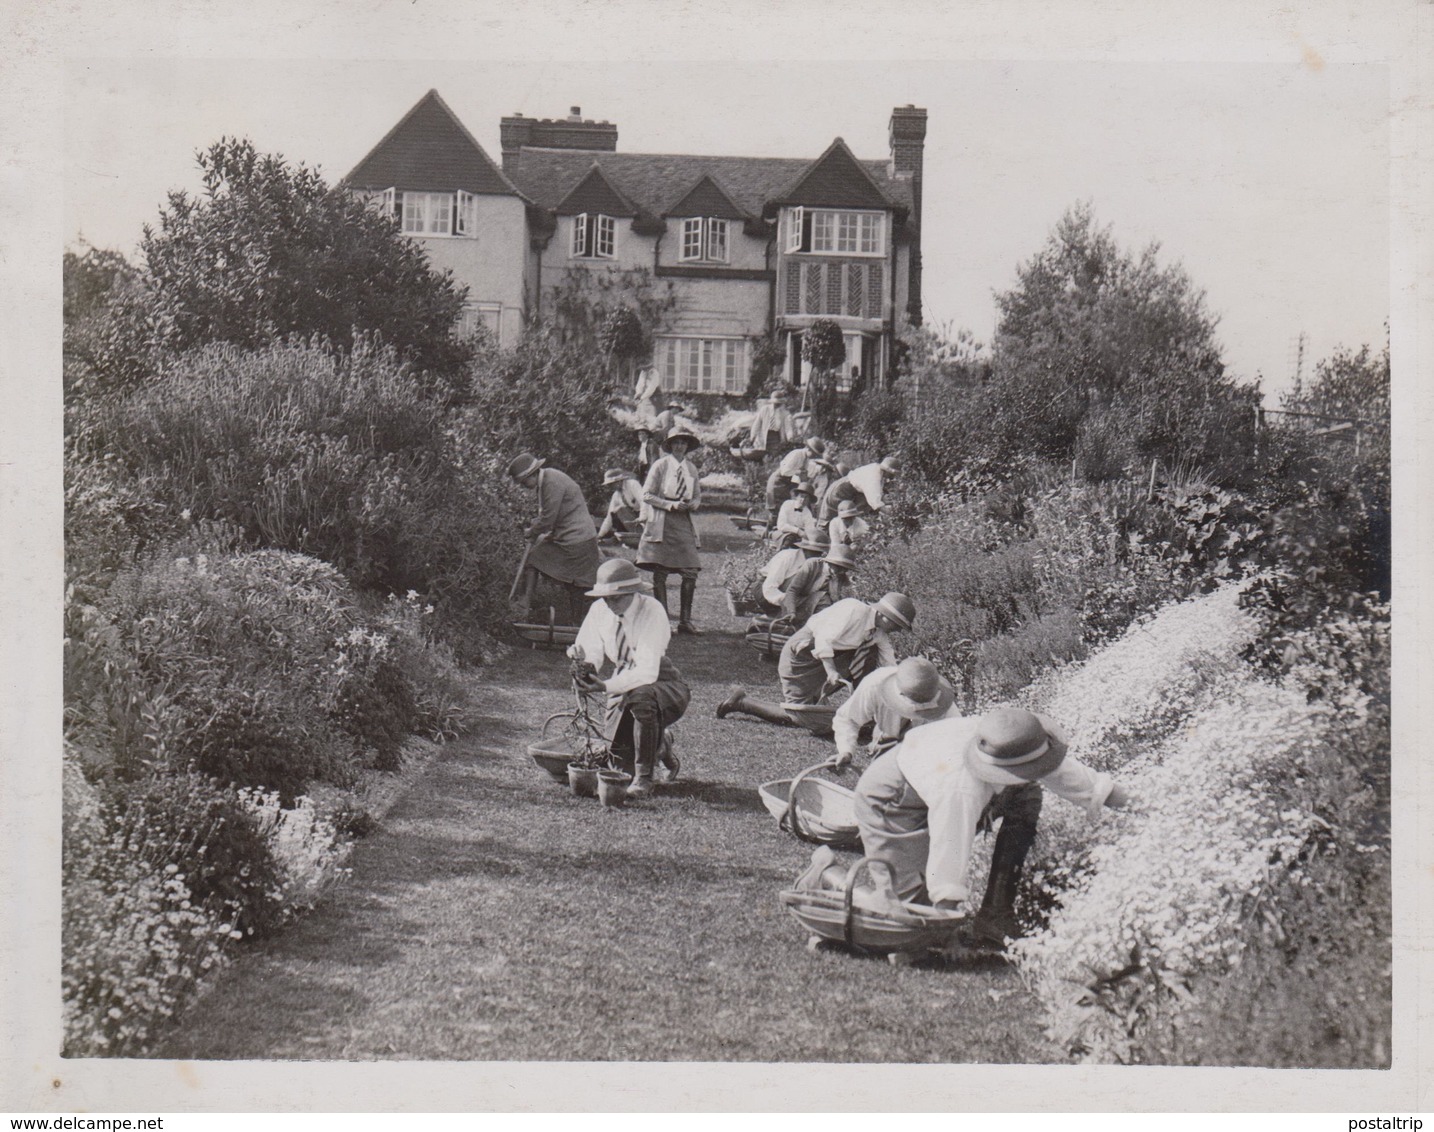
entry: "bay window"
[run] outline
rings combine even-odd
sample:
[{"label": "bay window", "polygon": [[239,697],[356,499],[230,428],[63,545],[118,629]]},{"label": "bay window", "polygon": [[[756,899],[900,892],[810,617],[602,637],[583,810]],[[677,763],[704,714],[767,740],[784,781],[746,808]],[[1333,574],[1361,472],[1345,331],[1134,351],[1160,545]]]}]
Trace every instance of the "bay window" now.
[{"label": "bay window", "polygon": [[662,387],[666,391],[714,392],[728,394],[743,394],[747,385],[747,344],[744,338],[659,337],[655,341],[655,356],[662,375]]},{"label": "bay window", "polygon": [[815,209],[799,206],[787,210],[787,232],[785,246],[788,253],[802,253],[878,256],[885,255],[885,214],[881,212]]}]

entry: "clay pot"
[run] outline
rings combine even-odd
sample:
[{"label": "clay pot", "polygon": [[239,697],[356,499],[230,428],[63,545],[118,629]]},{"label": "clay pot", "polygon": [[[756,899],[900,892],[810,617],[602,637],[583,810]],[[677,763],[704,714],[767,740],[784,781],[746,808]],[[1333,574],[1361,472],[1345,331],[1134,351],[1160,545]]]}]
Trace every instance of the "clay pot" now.
[{"label": "clay pot", "polygon": [[568,768],[568,779],[571,792],[577,797],[593,797],[597,794],[599,778],[597,768],[583,767],[571,763]]},{"label": "clay pot", "polygon": [[631,776],[621,771],[605,770],[597,773],[597,792],[599,799],[604,806],[611,808],[621,807],[626,802],[628,785],[631,781]]}]

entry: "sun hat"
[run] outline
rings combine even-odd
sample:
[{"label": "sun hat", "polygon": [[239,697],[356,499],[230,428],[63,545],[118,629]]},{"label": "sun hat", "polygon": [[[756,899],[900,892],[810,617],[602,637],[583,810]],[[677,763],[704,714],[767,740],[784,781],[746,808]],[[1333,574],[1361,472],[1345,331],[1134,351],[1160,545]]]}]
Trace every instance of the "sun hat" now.
[{"label": "sun hat", "polygon": [[888,592],[874,605],[877,611],[885,614],[894,620],[905,629],[912,629],[916,612],[913,601],[906,595],[898,592]]},{"label": "sun hat", "polygon": [[528,453],[521,453],[513,458],[507,468],[507,475],[514,479],[522,479],[536,472],[547,462],[543,459],[537,458]]},{"label": "sun hat", "polygon": [[824,440],[819,437],[810,437],[805,440],[805,447],[818,456],[824,456],[826,452],[826,444]]},{"label": "sun hat", "polygon": [[670,454],[672,444],[679,439],[688,441],[691,449],[701,448],[702,444],[701,440],[690,432],[680,429],[668,435],[661,443],[661,447]]},{"label": "sun hat", "polygon": [[844,500],[839,503],[838,510],[838,517],[844,519],[855,518],[861,516],[864,512],[862,505],[854,500]]},{"label": "sun hat", "polygon": [[881,459],[879,463],[882,468],[889,473],[893,473],[899,471],[900,457],[895,454],[889,454]]},{"label": "sun hat", "polygon": [[955,702],[954,689],[940,674],[933,663],[925,657],[913,656],[899,662],[894,672],[880,685],[879,694],[888,707],[903,717],[927,721],[945,716]]},{"label": "sun hat", "polygon": [[831,546],[821,558],[837,567],[844,569],[850,569],[856,565],[856,559],[850,548],[844,544],[836,544]]},{"label": "sun hat", "polygon": [[598,568],[594,588],[586,592],[586,596],[597,598],[640,592],[648,588],[647,583],[643,580],[636,567],[631,561],[621,558],[614,558],[603,562]]},{"label": "sun hat", "polygon": [[1061,764],[1069,749],[1066,737],[1050,719],[1020,708],[1002,707],[986,712],[977,722],[977,729],[965,748],[967,766],[983,782],[1000,785],[1017,785],[1037,780],[1052,772]]},{"label": "sun hat", "polygon": [[606,471],[603,481],[603,486],[624,482],[629,479],[636,479],[635,475],[629,471],[622,469],[613,468]]},{"label": "sun hat", "polygon": [[794,481],[793,494],[804,494],[814,499],[816,494],[814,485],[810,481],[803,479]]},{"label": "sun hat", "polygon": [[796,544],[799,548],[822,552],[826,552],[830,547],[830,540],[826,533],[815,527],[809,527],[803,538]]}]

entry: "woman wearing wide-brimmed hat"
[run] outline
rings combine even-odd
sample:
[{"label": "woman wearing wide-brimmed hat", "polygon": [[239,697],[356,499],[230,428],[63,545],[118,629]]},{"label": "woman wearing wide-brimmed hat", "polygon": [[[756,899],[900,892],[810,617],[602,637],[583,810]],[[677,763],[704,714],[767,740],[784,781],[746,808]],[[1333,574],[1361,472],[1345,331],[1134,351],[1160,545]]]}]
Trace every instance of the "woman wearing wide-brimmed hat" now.
[{"label": "woman wearing wide-brimmed hat", "polygon": [[[672,634],[664,607],[643,592],[648,587],[632,562],[618,558],[602,563],[594,587],[585,595],[594,599],[568,655],[580,663],[578,685],[581,690],[606,695],[606,734],[623,769],[634,775],[628,793],[639,797],[652,792],[655,767],[660,760],[667,769],[670,780],[677,775],[679,764],[666,732],[684,714],[690,702],[690,690],[681,673],[665,654]],[[607,661],[612,663],[612,674],[605,679],[597,675]]]},{"label": "woman wearing wide-brimmed hat", "polygon": [[862,517],[863,511],[861,505],[852,500],[844,500],[839,504],[836,516],[830,520],[827,527],[829,536],[834,545],[846,545],[855,550],[870,532],[870,524]]},{"label": "woman wearing wide-brimmed hat", "polygon": [[860,748],[860,734],[864,728],[871,727],[869,751],[873,759],[895,746],[911,728],[941,719],[959,716],[954,689],[940,674],[933,663],[925,657],[914,656],[903,659],[897,665],[880,668],[866,676],[857,686],[852,696],[839,707],[833,719],[833,731],[837,748],[837,766],[850,765]]},{"label": "woman wearing wide-brimmed hat", "polygon": [[640,516],[644,502],[642,484],[633,473],[624,469],[608,469],[604,475],[603,485],[612,489],[604,519],[597,532],[600,541],[621,534],[641,534]]},{"label": "woman wearing wide-brimmed hat", "polygon": [[[775,512],[791,495],[795,485],[804,480],[811,482],[819,471],[826,452],[825,442],[817,437],[808,437],[801,446],[788,452],[769,476],[766,485],[766,498],[769,511]],[[821,498],[819,493],[813,499]]]},{"label": "woman wearing wide-brimmed hat", "polygon": [[600,559],[596,528],[581,490],[574,480],[559,470],[543,466],[547,462],[526,452],[512,458],[506,473],[521,486],[535,490],[536,516],[523,530],[530,544],[526,559],[527,598],[531,608],[535,576],[542,575],[560,587],[565,596],[564,624],[576,624],[587,607],[582,592],[593,584]]},{"label": "woman wearing wide-brimmed hat", "polygon": [[700,545],[693,518],[702,503],[698,471],[687,455],[701,446],[701,440],[684,429],[678,429],[661,443],[666,454],[657,460],[649,471],[644,487],[644,532],[637,551],[637,566],[652,572],[655,599],[666,609],[667,605],[667,574],[677,572],[681,579],[678,632],[695,635],[700,632],[691,619],[698,574],[701,568]]},{"label": "woman wearing wide-brimmed hat", "polygon": [[808,561],[788,580],[784,588],[781,606],[783,619],[791,622],[795,628],[800,628],[817,612],[851,596],[851,573],[856,564],[855,558],[848,547],[828,545],[823,554]]},{"label": "woman wearing wide-brimmed hat", "polygon": [[[1022,933],[1013,911],[1020,871],[1035,835],[1044,786],[1098,818],[1103,807],[1120,808],[1128,804],[1127,793],[1110,777],[1068,757],[1068,740],[1053,720],[1020,708],[1002,706],[977,717],[943,719],[912,730],[896,747],[872,762],[856,786],[855,814],[866,856],[885,862],[892,869],[894,894],[902,900],[929,901],[942,908],[954,908],[969,900],[967,874],[974,835],[1000,819],[985,896],[972,922],[977,935],[997,945]],[[831,854],[817,852],[799,887],[828,887],[842,879]]]},{"label": "woman wearing wide-brimmed hat", "polygon": [[[784,645],[777,665],[784,705],[814,705],[842,687],[851,688],[874,669],[897,663],[889,633],[911,629],[915,616],[915,606],[907,595],[891,592],[874,603],[847,597],[813,615]],[[749,697],[739,685],[715,710],[719,720],[735,711],[781,725],[796,725],[782,705]]]},{"label": "woman wearing wide-brimmed hat", "polygon": [[812,505],[816,497],[813,485],[808,480],[800,480],[795,484],[792,497],[782,503],[773,529],[773,536],[780,548],[793,545],[802,538],[809,525],[815,521]]}]

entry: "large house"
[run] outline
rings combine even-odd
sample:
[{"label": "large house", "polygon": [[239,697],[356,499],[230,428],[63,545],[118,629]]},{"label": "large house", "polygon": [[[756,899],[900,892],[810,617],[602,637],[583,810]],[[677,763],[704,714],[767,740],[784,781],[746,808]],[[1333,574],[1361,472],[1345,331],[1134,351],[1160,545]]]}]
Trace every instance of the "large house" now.
[{"label": "large house", "polygon": [[757,343],[774,334],[784,348],[787,377],[798,385],[807,377],[799,336],[816,318],[829,317],[841,327],[848,347],[844,376],[856,365],[867,378],[882,379],[893,366],[894,331],[903,315],[920,322],[920,212],[926,110],[899,106],[890,114],[890,157],[858,160],[840,137],[815,158],[765,158],[617,152],[617,126],[584,118],[577,106],[565,119],[501,118],[501,164],[495,163],[437,93],[430,90],[347,176],[345,184],[394,216],[405,234],[422,241],[431,261],[469,288],[469,323],[482,319],[504,344],[516,341],[526,318],[561,319],[559,296],[580,271],[612,281],[641,277],[667,288],[672,298],[653,327],[654,355],[666,389],[743,393]]}]

